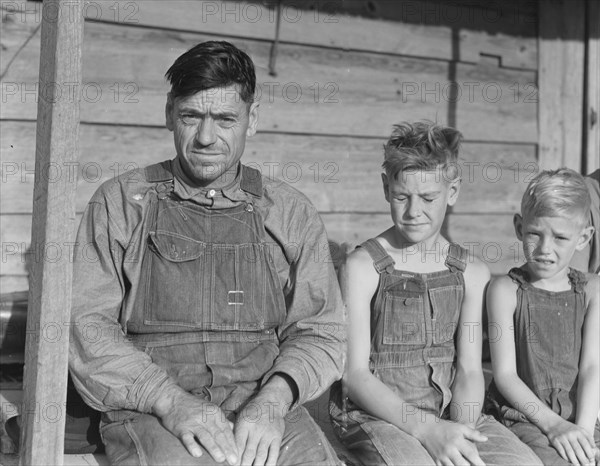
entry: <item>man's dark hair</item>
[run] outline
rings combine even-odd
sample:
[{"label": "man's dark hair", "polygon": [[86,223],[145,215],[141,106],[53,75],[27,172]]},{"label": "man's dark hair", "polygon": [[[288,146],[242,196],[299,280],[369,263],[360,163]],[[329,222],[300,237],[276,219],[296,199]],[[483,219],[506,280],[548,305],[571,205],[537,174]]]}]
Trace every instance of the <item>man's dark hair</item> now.
[{"label": "man's dark hair", "polygon": [[171,94],[173,98],[192,95],[203,90],[219,87],[225,87],[237,84],[240,88],[239,93],[244,102],[249,103],[253,102],[256,83],[254,64],[248,55],[227,41],[207,41],[196,45],[176,59],[165,75],[171,86]]}]

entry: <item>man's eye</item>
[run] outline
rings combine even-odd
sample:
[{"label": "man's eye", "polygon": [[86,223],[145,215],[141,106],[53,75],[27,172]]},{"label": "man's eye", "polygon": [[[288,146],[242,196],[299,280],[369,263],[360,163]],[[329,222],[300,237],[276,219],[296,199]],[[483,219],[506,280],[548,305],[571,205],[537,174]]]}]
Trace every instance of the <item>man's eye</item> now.
[{"label": "man's eye", "polygon": [[179,116],[181,120],[184,124],[196,124],[199,120],[199,116],[190,114],[183,114]]},{"label": "man's eye", "polygon": [[233,126],[236,122],[235,118],[231,117],[224,117],[219,119],[220,124],[225,127],[229,127]]}]

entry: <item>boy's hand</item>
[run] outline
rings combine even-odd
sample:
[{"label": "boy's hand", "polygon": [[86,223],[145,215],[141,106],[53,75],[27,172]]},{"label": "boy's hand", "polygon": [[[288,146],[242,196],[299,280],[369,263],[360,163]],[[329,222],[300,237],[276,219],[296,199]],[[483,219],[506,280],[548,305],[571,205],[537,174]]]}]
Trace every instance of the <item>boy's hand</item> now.
[{"label": "boy's hand", "polygon": [[569,422],[561,418],[557,423],[552,426],[547,430],[546,434],[551,444],[557,451],[563,459],[575,465],[594,465],[596,461],[595,458],[597,452],[593,436],[580,426]]},{"label": "boy's hand", "polygon": [[478,431],[472,428],[462,424],[449,421],[440,420],[433,424],[428,424],[427,427],[415,435],[435,461],[436,465],[463,465],[486,466],[478,454],[477,448],[474,442],[481,442],[488,441],[486,437]]}]

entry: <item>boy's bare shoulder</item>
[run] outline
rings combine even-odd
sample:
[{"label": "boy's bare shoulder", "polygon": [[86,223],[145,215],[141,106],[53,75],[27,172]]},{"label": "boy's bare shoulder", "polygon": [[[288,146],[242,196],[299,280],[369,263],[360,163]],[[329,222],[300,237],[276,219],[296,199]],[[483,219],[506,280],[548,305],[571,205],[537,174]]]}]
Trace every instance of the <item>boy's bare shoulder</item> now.
[{"label": "boy's bare shoulder", "polygon": [[352,293],[356,296],[366,295],[370,295],[375,291],[379,279],[379,275],[373,265],[373,260],[365,248],[357,248],[349,254],[345,262],[340,268],[339,274],[343,292]]},{"label": "boy's bare shoulder", "polygon": [[372,264],[373,260],[365,248],[359,247],[350,252],[346,260],[346,266],[353,267],[365,267],[370,266],[371,269],[373,269]]},{"label": "boy's bare shoulder", "polygon": [[492,278],[489,287],[489,292],[502,292],[504,293],[509,292],[516,297],[515,293],[518,287],[518,285],[507,275],[504,275]]},{"label": "boy's bare shoulder", "polygon": [[487,283],[490,279],[490,272],[488,266],[481,260],[475,256],[469,254],[467,261],[467,266],[465,270],[464,275],[465,281],[469,281],[482,282]]}]

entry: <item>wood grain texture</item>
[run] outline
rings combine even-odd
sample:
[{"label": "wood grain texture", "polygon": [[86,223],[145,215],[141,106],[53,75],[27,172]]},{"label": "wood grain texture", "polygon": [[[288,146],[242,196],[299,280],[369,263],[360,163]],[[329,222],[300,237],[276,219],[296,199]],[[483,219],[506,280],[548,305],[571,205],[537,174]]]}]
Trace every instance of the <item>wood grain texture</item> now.
[{"label": "wood grain texture", "polygon": [[584,0],[539,0],[539,65],[538,69],[539,103],[538,123],[539,129],[539,156],[540,166],[545,169],[553,169],[566,166],[577,171],[581,171],[582,149],[584,72]]},{"label": "wood grain texture", "polygon": [[40,23],[36,19],[37,14],[30,4],[26,6],[22,3],[9,1],[0,3],[0,13],[1,17],[0,28],[0,47],[2,51],[2,59],[0,62],[0,76],[3,76],[19,51],[39,28]]},{"label": "wood grain texture", "polygon": [[[307,1],[285,0],[281,10],[281,42],[353,50],[445,60],[457,59],[464,62],[478,62],[482,54],[496,56],[505,67],[535,70],[537,66],[537,41],[531,30],[536,27],[537,11],[529,5],[513,1],[483,4],[479,2],[451,2],[435,0],[420,0],[398,3],[387,0],[335,0]],[[88,21],[97,21],[129,26],[141,26],[159,29],[195,32],[246,39],[274,40],[277,17],[276,1],[170,0],[168,8],[154,0],[97,0],[85,4],[83,14]],[[30,23],[41,20],[41,4],[34,2],[6,2],[10,10],[35,12]]]},{"label": "wood grain texture", "polygon": [[587,29],[588,33],[586,39],[587,43],[586,56],[586,83],[587,97],[584,122],[585,140],[586,145],[585,149],[585,173],[588,174],[593,172],[600,167],[600,2],[593,0],[587,0]]},{"label": "wood grain texture", "polygon": [[[312,47],[280,44],[277,60],[277,78],[267,75],[270,44],[251,40],[232,40],[251,55],[257,66],[257,81],[260,85],[261,125],[262,130],[300,134],[327,134],[387,137],[393,122],[425,118],[452,124],[463,130],[468,139],[486,141],[537,142],[535,72],[499,68],[485,61],[477,64],[453,63],[442,61]],[[82,93],[82,122],[163,126],[164,121],[164,102],[168,87],[162,76],[174,59],[185,49],[199,41],[215,38],[211,36],[109,24],[87,23],[84,50],[84,81],[76,88],[63,83],[61,99],[68,99],[73,92]],[[33,64],[40,57],[35,36],[11,67],[2,85],[16,86],[17,92],[7,96],[0,112],[1,119],[35,119],[35,94],[27,93],[37,80]]]},{"label": "wood grain texture", "polygon": [[390,54],[477,63],[482,54],[496,56],[503,66],[535,70],[537,66],[537,40],[531,29],[535,27],[537,11],[526,10],[514,2],[493,3],[420,0],[408,2],[395,2],[386,0],[315,1],[301,2],[290,0],[284,2],[281,33],[282,41],[354,50],[373,51]]},{"label": "wood grain texture", "polygon": [[[71,304],[72,268],[70,259],[64,256],[56,261],[39,261],[31,269],[28,301],[24,380],[24,397],[20,452],[20,463],[24,465],[63,464],[63,456],[68,350],[68,334]],[[39,174],[47,165],[74,162],[78,157],[79,100],[54,100],[42,95],[39,100],[36,142],[36,170]],[[42,22],[41,36],[40,87],[52,87],[53,83],[81,81],[81,57],[83,34],[83,18],[77,14],[70,18],[60,16],[54,21],[46,20]],[[52,183],[42,177],[37,177],[34,187],[33,220],[31,244],[48,244],[64,240],[74,228],[76,182],[65,179]],[[43,12],[60,11],[68,2],[45,1]],[[83,2],[68,1],[69,5],[81,6]],[[45,332],[51,326],[53,330]]]}]

